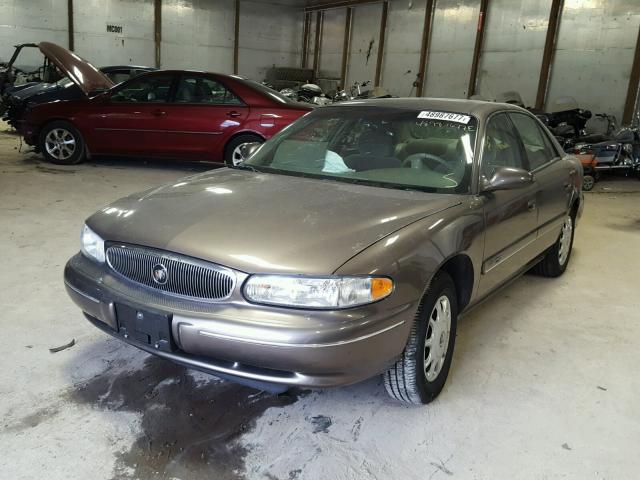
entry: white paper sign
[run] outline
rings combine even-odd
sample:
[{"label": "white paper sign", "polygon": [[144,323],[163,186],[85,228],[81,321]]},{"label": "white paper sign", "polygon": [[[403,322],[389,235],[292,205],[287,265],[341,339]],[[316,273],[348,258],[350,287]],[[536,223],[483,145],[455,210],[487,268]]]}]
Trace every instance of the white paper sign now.
[{"label": "white paper sign", "polygon": [[448,112],[430,111],[422,111],[418,114],[418,118],[424,119],[437,120],[449,121],[464,124],[468,124],[471,119],[471,117],[467,115],[460,114]]}]

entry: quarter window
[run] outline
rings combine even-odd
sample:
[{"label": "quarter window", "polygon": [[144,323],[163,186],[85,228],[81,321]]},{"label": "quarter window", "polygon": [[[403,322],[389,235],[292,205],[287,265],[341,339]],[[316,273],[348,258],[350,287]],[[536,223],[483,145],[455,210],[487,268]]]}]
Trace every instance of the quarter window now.
[{"label": "quarter window", "polygon": [[167,102],[173,79],[173,76],[147,76],[130,81],[111,96],[111,101],[116,102],[156,103],[162,103]]},{"label": "quarter window", "polygon": [[242,104],[241,100],[219,82],[210,78],[200,77],[183,77],[179,84],[176,96],[176,103],[202,104],[235,105]]},{"label": "quarter window", "polygon": [[497,114],[490,119],[487,125],[482,160],[482,173],[487,178],[491,178],[498,167],[526,168],[522,156],[522,151],[518,139],[517,133],[513,125],[509,119],[505,114]]},{"label": "quarter window", "polygon": [[544,165],[552,160],[557,156],[551,144],[542,131],[537,121],[530,117],[524,114],[515,113],[510,115],[520,135],[526,154],[530,170],[534,170]]}]

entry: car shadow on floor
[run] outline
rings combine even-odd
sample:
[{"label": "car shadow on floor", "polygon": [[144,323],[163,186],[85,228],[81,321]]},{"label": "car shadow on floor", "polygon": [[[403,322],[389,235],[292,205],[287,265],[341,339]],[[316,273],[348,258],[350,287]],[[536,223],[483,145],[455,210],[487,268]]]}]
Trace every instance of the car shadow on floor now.
[{"label": "car shadow on floor", "polygon": [[[105,352],[103,362],[114,366],[88,380],[75,384],[68,394],[69,401],[98,409],[119,412],[132,412],[139,415],[142,434],[126,452],[116,453],[115,478],[215,478],[221,480],[242,478],[243,462],[247,450],[235,441],[253,426],[256,419],[268,408],[290,405],[307,392],[293,391],[277,395],[257,390],[193,371],[163,359],[140,352],[127,345],[108,351],[102,343],[113,344],[111,340],[98,340],[99,345],[89,345],[78,351],[68,367],[73,371],[95,358],[96,349]],[[142,367],[127,368],[122,355],[142,361]]]}]

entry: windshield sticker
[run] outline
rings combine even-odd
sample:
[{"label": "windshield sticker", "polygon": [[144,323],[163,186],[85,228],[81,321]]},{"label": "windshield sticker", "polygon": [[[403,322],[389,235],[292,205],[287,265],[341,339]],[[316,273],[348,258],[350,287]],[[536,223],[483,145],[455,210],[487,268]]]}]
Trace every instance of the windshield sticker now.
[{"label": "windshield sticker", "polygon": [[449,121],[464,124],[468,124],[471,119],[471,117],[467,115],[460,114],[447,112],[431,111],[422,111],[418,114],[418,118],[424,119],[439,120]]}]

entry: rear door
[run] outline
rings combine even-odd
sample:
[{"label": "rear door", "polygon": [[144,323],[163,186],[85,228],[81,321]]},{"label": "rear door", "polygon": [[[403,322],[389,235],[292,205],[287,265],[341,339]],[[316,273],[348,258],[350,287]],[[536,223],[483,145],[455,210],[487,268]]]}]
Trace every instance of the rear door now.
[{"label": "rear door", "polygon": [[[480,295],[487,293],[514,275],[534,256],[531,252],[536,239],[538,210],[536,201],[537,185],[534,183],[525,187],[511,190],[503,190],[482,194],[485,202],[484,210],[486,226],[484,256],[480,286]],[[528,168],[516,130],[506,113],[498,113],[490,118],[487,123],[481,162],[481,175],[489,180],[498,167]]]},{"label": "rear door", "polygon": [[138,155],[160,156],[165,155],[168,145],[165,133],[168,127],[167,105],[175,83],[175,75],[167,73],[141,76],[124,83],[114,89],[111,95],[103,100],[97,99],[93,101],[89,115],[89,124],[91,125],[92,153],[99,153],[125,155],[129,154]]},{"label": "rear door", "polygon": [[539,209],[538,222],[540,248],[544,249],[556,240],[570,203],[572,188],[572,176],[577,174],[576,169],[568,162],[563,160],[539,124],[537,120],[524,113],[510,113],[509,115],[515,125],[521,139],[528,163],[529,170],[534,174],[538,188],[536,195],[536,201]]},{"label": "rear door", "polygon": [[217,152],[222,152],[222,147],[234,133],[240,130],[249,113],[249,107],[242,102],[239,97],[220,81],[204,74],[190,73],[180,75],[173,101],[167,107],[167,116],[168,124],[166,141],[170,144],[169,149],[173,156],[201,160],[224,161]]}]

